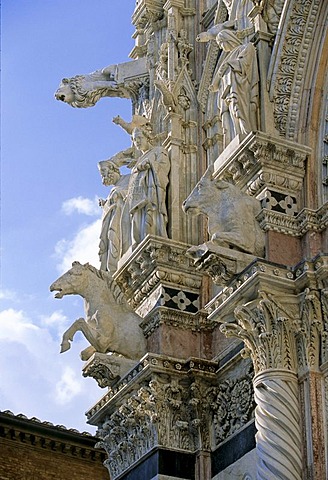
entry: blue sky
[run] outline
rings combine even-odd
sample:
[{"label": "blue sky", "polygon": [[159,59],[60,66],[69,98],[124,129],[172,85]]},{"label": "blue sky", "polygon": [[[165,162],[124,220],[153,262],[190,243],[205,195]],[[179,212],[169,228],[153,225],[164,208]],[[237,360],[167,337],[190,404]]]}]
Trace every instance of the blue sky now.
[{"label": "blue sky", "polygon": [[97,265],[98,240],[101,214],[97,199],[108,195],[109,190],[102,186],[96,163],[131,145],[126,133],[111,121],[114,116],[119,115],[128,121],[131,117],[131,102],[123,99],[101,99],[93,108],[75,109],[54,99],[54,93],[62,78],[90,72],[108,65],[127,61],[129,53],[133,47],[131,18],[135,2],[128,0],[2,0],[2,14],[1,197],[1,209],[0,374],[0,410],[7,410],[81,430],[94,431],[85,422],[84,412],[105,393],[92,378],[82,379],[79,351],[87,345],[81,334],[77,334],[71,350],[60,356],[59,349],[61,334],[77,318],[83,315],[83,303],[81,297],[71,296],[57,301],[49,291],[49,285],[76,260]]}]

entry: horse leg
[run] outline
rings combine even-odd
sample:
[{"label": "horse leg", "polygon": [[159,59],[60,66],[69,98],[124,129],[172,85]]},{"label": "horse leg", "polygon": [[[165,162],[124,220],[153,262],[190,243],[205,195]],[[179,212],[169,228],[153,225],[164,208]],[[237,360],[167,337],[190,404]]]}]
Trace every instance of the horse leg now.
[{"label": "horse leg", "polygon": [[62,353],[70,349],[72,347],[71,346],[70,342],[73,341],[74,336],[77,331],[81,331],[82,329],[83,324],[87,322],[82,318],[78,318],[64,333],[62,339],[61,345],[61,349],[60,353]]},{"label": "horse leg", "polygon": [[74,336],[77,331],[81,331],[91,346],[87,348],[81,352],[81,356],[82,360],[87,360],[93,353],[97,351],[101,353],[105,353],[104,348],[99,342],[103,336],[99,332],[99,331],[89,325],[83,318],[80,318],[74,322],[64,334],[62,339],[61,348],[61,353],[66,351],[71,348],[70,342],[73,341]]}]

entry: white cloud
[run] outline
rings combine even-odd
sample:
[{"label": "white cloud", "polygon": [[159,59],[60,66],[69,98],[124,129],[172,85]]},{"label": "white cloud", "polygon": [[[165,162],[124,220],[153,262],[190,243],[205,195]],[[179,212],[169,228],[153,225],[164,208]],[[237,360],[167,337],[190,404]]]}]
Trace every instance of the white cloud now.
[{"label": "white cloud", "polygon": [[81,371],[83,364],[79,357],[79,351],[86,347],[86,342],[82,335],[76,335],[70,351],[60,356],[58,334],[54,337],[51,333],[51,328],[56,322],[63,327],[67,319],[60,311],[36,319],[41,325],[36,324],[25,311],[10,309],[0,311],[0,349],[1,353],[0,374],[1,381],[0,388],[0,410],[11,410],[14,414],[22,413],[30,417],[35,416],[39,419],[61,424],[81,430],[91,430],[85,423],[84,411],[94,404],[102,394],[94,380],[90,378],[82,378]]},{"label": "white cloud", "polygon": [[59,272],[62,273],[70,269],[73,261],[79,261],[82,263],[88,262],[99,269],[98,247],[99,243],[99,236],[101,228],[101,220],[98,220],[80,229],[75,236],[71,240],[63,239],[58,242],[55,247],[55,254],[58,259],[59,263],[57,267]]},{"label": "white cloud", "polygon": [[56,333],[56,338],[61,338],[62,335],[64,331],[68,328],[69,324],[69,320],[67,316],[63,314],[61,310],[58,310],[49,315],[40,315],[40,317],[41,325],[46,328]]},{"label": "white cloud", "polygon": [[70,403],[76,396],[80,394],[83,388],[82,381],[76,377],[74,370],[70,367],[66,366],[63,371],[61,378],[56,384],[55,388],[56,394],[55,401],[60,405],[64,405]]},{"label": "white cloud", "polygon": [[24,344],[28,348],[29,346],[32,350],[34,341],[40,330],[39,327],[30,322],[25,316],[22,310],[15,310],[11,308],[0,312],[0,339],[12,340],[17,341]]},{"label": "white cloud", "polygon": [[84,214],[90,216],[100,216],[100,209],[98,203],[98,199],[96,196],[93,200],[80,196],[73,198],[69,199],[63,202],[62,206],[62,210],[65,215],[70,215],[76,212],[80,214]]},{"label": "white cloud", "polygon": [[0,289],[0,299],[5,300],[12,300],[16,301],[17,299],[17,295],[15,291],[8,289]]}]

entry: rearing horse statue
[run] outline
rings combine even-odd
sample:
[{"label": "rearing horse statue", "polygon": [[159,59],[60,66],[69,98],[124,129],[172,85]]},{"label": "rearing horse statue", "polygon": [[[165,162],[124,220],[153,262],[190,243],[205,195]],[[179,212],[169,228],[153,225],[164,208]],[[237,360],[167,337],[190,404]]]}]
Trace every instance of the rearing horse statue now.
[{"label": "rearing horse statue", "polygon": [[99,270],[87,263],[83,265],[76,261],[72,263],[72,268],[56,280],[50,287],[50,291],[57,291],[54,298],[61,298],[66,295],[81,295],[84,299],[85,314],[86,318],[78,318],[63,334],[61,346],[61,353],[66,351],[71,347],[70,343],[77,331],[81,331],[91,345],[81,352],[81,360],[88,360],[94,352],[112,353],[124,356],[125,358],[138,361],[146,352],[146,340],[140,326],[141,318],[130,308],[126,302],[119,303],[114,297],[110,288],[112,278],[107,272]]}]

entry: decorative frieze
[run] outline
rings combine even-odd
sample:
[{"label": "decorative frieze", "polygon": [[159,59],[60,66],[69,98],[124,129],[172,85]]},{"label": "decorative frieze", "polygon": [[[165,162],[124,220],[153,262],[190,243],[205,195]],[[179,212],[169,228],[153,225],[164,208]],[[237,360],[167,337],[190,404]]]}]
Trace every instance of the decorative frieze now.
[{"label": "decorative frieze", "polygon": [[148,338],[160,325],[164,325],[174,327],[179,327],[180,330],[188,330],[194,332],[198,332],[206,330],[210,331],[213,330],[215,323],[208,321],[206,312],[202,311],[198,311],[196,315],[191,315],[187,312],[183,311],[177,311],[170,308],[166,308],[160,307],[146,316],[141,324],[144,334]]},{"label": "decorative frieze", "polygon": [[[323,364],[328,362],[328,289],[326,288],[321,291],[322,318],[323,326],[321,349],[322,361]],[[328,417],[327,420],[328,422]]]},{"label": "decorative frieze", "polygon": [[184,375],[195,375],[199,374],[214,379],[217,368],[217,363],[203,359],[195,358],[191,358],[184,360],[156,354],[148,353],[126,376],[118,381],[115,385],[110,387],[108,391],[86,414],[89,422],[95,425],[100,425],[102,421],[103,416],[107,415],[115,409],[115,402],[120,402],[123,397],[131,392],[135,388],[139,388],[139,385],[148,378],[151,372],[161,373],[165,375],[174,375],[178,372]]},{"label": "decorative frieze", "polygon": [[91,422],[97,418],[96,424],[99,426],[98,435],[101,439],[97,446],[104,448],[108,455],[108,459],[105,464],[109,470],[111,478],[115,479],[154,448],[165,448],[187,452],[194,452],[200,449],[208,451],[211,447],[210,427],[211,423],[210,412],[210,394],[215,386],[216,380],[215,371],[218,364],[198,359],[190,359],[186,361],[181,361],[157,355],[147,355],[138,368],[130,372],[129,376],[108,392],[100,403],[89,414]]},{"label": "decorative frieze", "polygon": [[328,224],[328,201],[324,205],[317,210],[313,210],[306,208],[301,210],[296,216],[288,215],[278,211],[270,210],[263,208],[257,217],[261,227],[265,231],[271,230],[296,237],[301,237],[309,231],[323,232],[327,228]]},{"label": "decorative frieze", "polygon": [[326,95],[324,115],[324,120],[322,126],[322,136],[321,149],[320,147],[322,158],[321,178],[322,188],[322,202],[328,201],[328,86],[326,86],[325,91]]},{"label": "decorative frieze", "polygon": [[99,425],[97,434],[101,439],[97,446],[104,448],[108,455],[105,465],[114,479],[121,475],[153,449],[162,448],[192,453],[199,451],[208,452],[215,449],[225,440],[236,433],[252,420],[254,409],[254,399],[252,385],[252,368],[248,365],[242,373],[230,379],[225,372],[225,379],[221,380],[217,370],[217,363],[194,358],[185,361],[164,356],[148,354],[135,369],[131,370],[128,376],[113,386],[98,404],[88,413],[89,423]]},{"label": "decorative frieze", "polygon": [[301,0],[303,1],[294,0],[289,8],[285,10],[284,27],[283,33],[275,44],[272,55],[272,64],[268,73],[272,77],[270,91],[270,95],[274,102],[274,117],[276,126],[280,133],[290,139],[296,138],[299,113],[299,107],[301,102],[302,86],[305,76],[310,48],[320,4],[320,0]]}]

